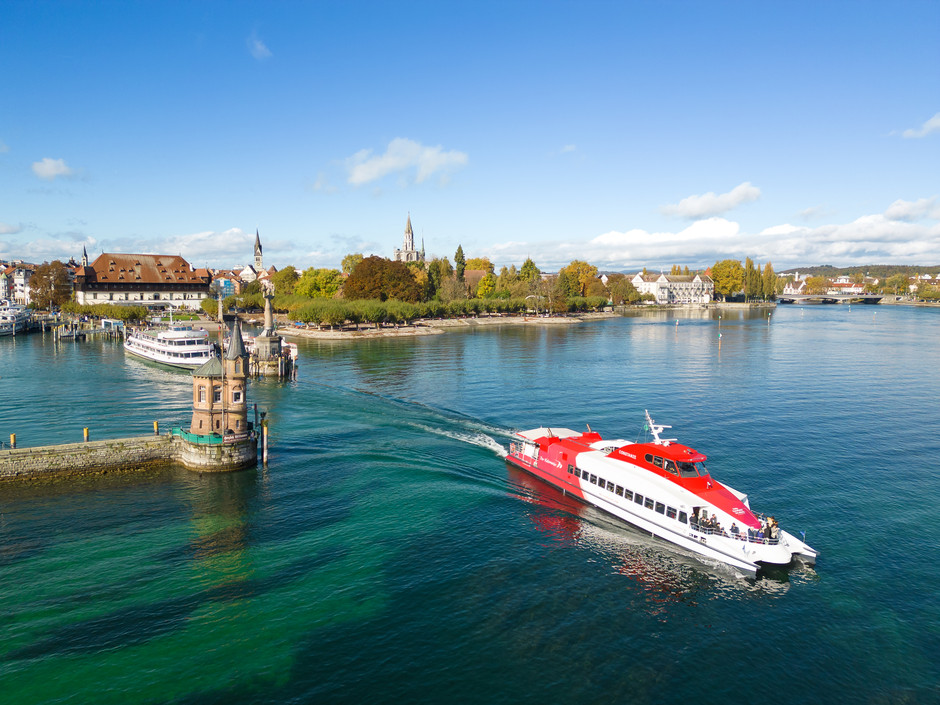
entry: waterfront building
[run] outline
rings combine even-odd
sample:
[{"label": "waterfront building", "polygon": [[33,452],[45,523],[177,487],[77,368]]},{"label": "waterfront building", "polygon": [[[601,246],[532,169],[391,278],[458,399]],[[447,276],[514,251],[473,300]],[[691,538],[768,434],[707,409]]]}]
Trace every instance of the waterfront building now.
[{"label": "waterfront building", "polygon": [[212,275],[206,268],[195,269],[181,256],[165,255],[102,253],[92,264],[88,265],[87,254],[83,252],[82,265],[75,270],[75,301],[83,305],[106,303],[125,305],[141,305],[151,308],[199,308],[203,299],[210,296],[209,287]]},{"label": "waterfront building", "polygon": [[425,262],[425,255],[423,239],[420,250],[415,249],[413,231],[409,212],[404,234],[403,247],[394,251],[393,261],[410,262]]},{"label": "waterfront building", "polygon": [[230,340],[223,358],[214,357],[192,372],[193,382],[193,412],[190,433],[202,436],[208,435],[235,436],[248,433],[246,387],[248,356],[241,333],[240,325],[236,320]]},{"label": "waterfront building", "polygon": [[657,304],[689,304],[696,303],[700,304],[709,303],[714,298],[714,283],[708,275],[700,274],[688,275],[646,274],[639,272],[631,281],[640,294],[652,294]]},{"label": "waterfront building", "polygon": [[806,284],[805,280],[799,279],[797,274],[797,278],[786,283],[783,290],[783,294],[802,294],[806,293],[805,288]]}]

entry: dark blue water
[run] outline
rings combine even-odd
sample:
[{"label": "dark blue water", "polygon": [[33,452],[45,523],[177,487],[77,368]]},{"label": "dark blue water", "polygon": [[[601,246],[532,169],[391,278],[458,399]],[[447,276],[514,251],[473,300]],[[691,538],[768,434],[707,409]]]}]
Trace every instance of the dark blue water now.
[{"label": "dark blue water", "polygon": [[[0,701],[14,703],[312,702],[599,703],[828,702],[939,703],[940,541],[934,527],[940,490],[940,355],[937,344],[940,310],[841,307],[781,307],[772,315],[725,312],[708,316],[656,314],[566,326],[481,328],[413,339],[301,342],[300,377],[291,383],[254,382],[249,393],[271,418],[272,458],[268,469],[203,477],[176,467],[148,474],[0,488]],[[821,551],[819,564],[744,580],[625,528],[505,465],[503,454],[512,429],[548,425],[592,429],[633,440],[641,429],[645,407],[680,440],[708,454],[710,471]],[[0,440],[16,432],[20,446],[79,440],[86,425],[94,438],[142,433],[187,419],[192,392],[188,376],[125,358],[119,345],[103,342],[58,344],[35,335],[0,340]]]}]

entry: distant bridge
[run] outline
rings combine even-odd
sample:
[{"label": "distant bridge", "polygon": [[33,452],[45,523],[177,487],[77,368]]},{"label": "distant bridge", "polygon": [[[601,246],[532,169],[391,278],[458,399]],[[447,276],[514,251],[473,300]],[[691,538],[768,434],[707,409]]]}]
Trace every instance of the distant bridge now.
[{"label": "distant bridge", "polygon": [[781,294],[776,297],[779,303],[797,303],[801,302],[810,303],[849,303],[856,302],[864,304],[878,304],[885,295],[879,294]]}]

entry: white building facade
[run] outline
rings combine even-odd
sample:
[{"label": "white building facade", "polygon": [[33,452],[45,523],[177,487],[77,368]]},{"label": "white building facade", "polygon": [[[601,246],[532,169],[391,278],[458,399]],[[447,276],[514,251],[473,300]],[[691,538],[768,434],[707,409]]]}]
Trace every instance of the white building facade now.
[{"label": "white building facade", "polygon": [[657,304],[703,304],[711,302],[714,296],[714,283],[709,276],[701,274],[689,275],[645,274],[640,272],[632,279],[632,283],[641,294],[651,294]]}]

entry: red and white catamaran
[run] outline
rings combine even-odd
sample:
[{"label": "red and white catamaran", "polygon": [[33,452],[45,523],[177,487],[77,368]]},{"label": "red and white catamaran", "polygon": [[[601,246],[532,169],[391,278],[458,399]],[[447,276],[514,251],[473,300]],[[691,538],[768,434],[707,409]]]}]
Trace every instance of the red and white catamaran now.
[{"label": "red and white catamaran", "polygon": [[647,411],[647,427],[652,436],[652,442],[630,443],[624,440],[605,440],[596,432],[579,433],[565,428],[539,428],[518,433],[520,440],[511,444],[507,461],[575,497],[650,533],[708,558],[753,574],[763,565],[787,565],[796,558],[809,565],[815,564],[817,552],[801,540],[778,527],[774,518],[755,514],[749,507],[747,496],[713,479],[703,463],[707,457],[693,449],[659,436],[668,426],[655,424]]}]

